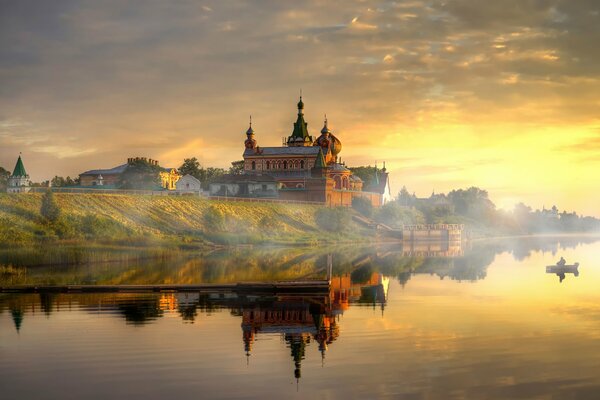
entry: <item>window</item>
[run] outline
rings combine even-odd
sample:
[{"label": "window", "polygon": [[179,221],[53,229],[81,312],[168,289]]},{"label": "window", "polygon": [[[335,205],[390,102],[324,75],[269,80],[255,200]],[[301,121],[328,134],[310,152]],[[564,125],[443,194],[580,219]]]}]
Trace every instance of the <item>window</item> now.
[{"label": "window", "polygon": [[283,161],[283,169],[287,169],[287,164],[288,166],[287,162],[288,161]]},{"label": "window", "polygon": [[305,168],[305,165],[304,160],[301,160],[300,163],[300,168],[303,169]]},{"label": "window", "polygon": [[256,169],[256,165],[255,161],[252,161],[252,170],[255,170]]},{"label": "window", "polygon": [[267,170],[270,169],[270,161],[267,160],[266,163],[266,168]]}]

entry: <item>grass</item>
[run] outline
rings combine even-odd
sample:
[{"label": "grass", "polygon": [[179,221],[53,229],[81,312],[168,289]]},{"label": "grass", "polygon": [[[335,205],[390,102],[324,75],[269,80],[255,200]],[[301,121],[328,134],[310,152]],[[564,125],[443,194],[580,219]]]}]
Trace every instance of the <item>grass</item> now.
[{"label": "grass", "polygon": [[55,222],[47,222],[40,214],[42,194],[0,194],[0,245],[35,245],[41,243],[81,243],[116,244],[130,246],[166,245],[176,247],[184,246],[190,248],[211,245],[233,245],[271,243],[288,245],[301,243],[306,244],[329,243],[367,238],[372,236],[372,232],[357,226],[348,218],[344,229],[334,232],[323,230],[314,218],[324,207],[312,205],[211,201],[202,198],[189,196],[138,196],[99,194],[55,194],[54,198],[61,211],[61,218]]}]

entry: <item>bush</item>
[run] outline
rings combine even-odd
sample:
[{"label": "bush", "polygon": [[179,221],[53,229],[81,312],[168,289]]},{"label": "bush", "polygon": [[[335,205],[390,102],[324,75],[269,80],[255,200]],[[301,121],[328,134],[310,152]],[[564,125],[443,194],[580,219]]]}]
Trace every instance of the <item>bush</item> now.
[{"label": "bush", "polygon": [[42,203],[40,213],[45,220],[51,223],[58,221],[61,211],[54,198],[53,193],[50,189],[42,196]]},{"label": "bush", "polygon": [[277,230],[281,229],[283,225],[281,221],[275,216],[270,214],[267,214],[261,218],[259,222],[259,226],[261,229],[270,230]]},{"label": "bush", "polygon": [[372,216],[373,212],[373,208],[372,204],[370,200],[362,197],[354,197],[352,200],[352,206],[356,211],[365,216],[370,218]]},{"label": "bush", "polygon": [[322,229],[333,232],[341,232],[347,227],[350,222],[350,213],[346,208],[340,207],[335,208],[321,208],[316,211],[315,215],[315,219],[318,226]]},{"label": "bush", "polygon": [[376,221],[394,227],[398,227],[405,224],[416,224],[425,223],[425,218],[422,213],[414,208],[405,207],[400,205],[396,202],[390,202],[378,209],[375,218]]},{"label": "bush", "polygon": [[208,208],[204,213],[203,218],[205,224],[207,228],[219,231],[224,229],[225,221],[225,216],[223,212],[218,208],[213,205]]}]

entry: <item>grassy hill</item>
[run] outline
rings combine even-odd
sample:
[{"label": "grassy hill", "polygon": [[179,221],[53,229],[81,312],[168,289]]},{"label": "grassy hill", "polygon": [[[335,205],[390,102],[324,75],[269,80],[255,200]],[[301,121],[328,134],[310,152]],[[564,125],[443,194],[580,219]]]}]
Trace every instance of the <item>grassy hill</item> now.
[{"label": "grassy hill", "polygon": [[55,194],[54,197],[61,211],[61,215],[58,221],[51,223],[45,220],[40,213],[42,194],[22,194],[16,195],[0,194],[0,245],[27,245],[43,242],[88,242],[136,245],[172,243],[179,246],[242,244],[264,243],[269,242],[287,244],[301,243],[334,242],[369,237],[373,234],[357,226],[347,217],[346,227],[340,232],[332,232],[321,229],[314,216],[324,207],[310,205],[300,205],[269,203],[227,202],[211,201],[193,196],[138,196],[95,194]]}]

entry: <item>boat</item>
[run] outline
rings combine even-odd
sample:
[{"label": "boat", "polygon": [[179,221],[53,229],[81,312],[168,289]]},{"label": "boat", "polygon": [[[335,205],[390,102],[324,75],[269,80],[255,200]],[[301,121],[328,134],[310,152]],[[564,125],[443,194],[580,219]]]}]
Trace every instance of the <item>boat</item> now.
[{"label": "boat", "polygon": [[579,263],[574,263],[576,264],[568,265],[556,265],[546,266],[546,273],[550,273],[561,274],[571,273],[575,275],[576,276],[578,276],[579,272],[578,271]]}]

